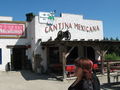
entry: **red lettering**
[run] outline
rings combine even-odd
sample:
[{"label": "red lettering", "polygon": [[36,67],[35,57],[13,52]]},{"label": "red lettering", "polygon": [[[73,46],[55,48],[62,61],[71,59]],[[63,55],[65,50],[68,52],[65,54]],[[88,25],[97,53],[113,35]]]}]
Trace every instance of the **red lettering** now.
[{"label": "red lettering", "polygon": [[87,26],[86,25],[86,30],[89,31],[89,27]]},{"label": "red lettering", "polygon": [[49,27],[49,31],[52,31],[52,27],[50,25]]},{"label": "red lettering", "polygon": [[72,24],[70,22],[69,27],[70,28],[72,28]]},{"label": "red lettering", "polygon": [[58,23],[59,29],[61,29],[61,23]]},{"label": "red lettering", "polygon": [[100,30],[98,26],[97,25],[97,30]]},{"label": "red lettering", "polygon": [[45,27],[45,32],[48,33],[50,31],[46,30],[49,28],[48,27]]},{"label": "red lettering", "polygon": [[[46,33],[51,32],[52,32],[59,29],[60,30],[65,30],[74,28],[75,29],[84,31],[88,32],[92,32],[97,30],[101,30],[99,28],[99,26],[89,26],[83,25],[76,23],[59,23],[54,25],[46,27],[45,26],[45,31]],[[15,26],[11,28],[18,29],[24,29],[22,28],[24,27],[19,25],[18,27],[16,26]],[[0,28],[2,28],[1,25]],[[7,26],[7,28],[8,28],[8,27]]]},{"label": "red lettering", "polygon": [[53,25],[53,30],[57,30],[57,24],[55,25]]}]

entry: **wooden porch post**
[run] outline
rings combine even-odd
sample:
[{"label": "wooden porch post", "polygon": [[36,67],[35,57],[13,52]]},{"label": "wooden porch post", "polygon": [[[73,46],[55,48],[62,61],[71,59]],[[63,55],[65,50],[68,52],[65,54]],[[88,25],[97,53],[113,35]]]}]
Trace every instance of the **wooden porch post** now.
[{"label": "wooden porch post", "polygon": [[65,58],[66,52],[66,47],[61,45],[60,48],[60,58],[62,62],[63,74],[63,81],[66,80],[67,77],[65,68],[66,66],[66,56]]},{"label": "wooden porch post", "polygon": [[110,64],[107,60],[107,76],[108,84],[110,84]]},{"label": "wooden porch post", "polygon": [[93,47],[97,52],[100,56],[101,62],[101,73],[104,74],[104,62],[105,58],[104,57],[108,50],[109,49],[103,48],[105,46],[101,47],[103,46],[95,46],[97,47]]}]

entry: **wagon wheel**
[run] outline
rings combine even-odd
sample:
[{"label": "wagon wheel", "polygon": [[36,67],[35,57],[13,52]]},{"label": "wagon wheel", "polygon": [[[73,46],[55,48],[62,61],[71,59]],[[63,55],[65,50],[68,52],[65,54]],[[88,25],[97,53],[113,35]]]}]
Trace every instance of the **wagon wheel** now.
[{"label": "wagon wheel", "polygon": [[60,40],[63,36],[63,32],[61,31],[59,31],[57,35]]},{"label": "wagon wheel", "polygon": [[65,40],[70,40],[71,38],[71,33],[68,31],[64,32],[65,34]]}]

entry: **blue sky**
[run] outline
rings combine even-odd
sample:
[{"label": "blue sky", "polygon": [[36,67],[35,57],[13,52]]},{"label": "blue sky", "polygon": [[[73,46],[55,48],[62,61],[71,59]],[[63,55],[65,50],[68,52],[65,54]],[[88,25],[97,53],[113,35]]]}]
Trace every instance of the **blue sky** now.
[{"label": "blue sky", "polygon": [[1,0],[0,3],[0,16],[11,16],[13,17],[15,21],[25,21],[26,19],[25,14],[28,13],[32,12],[37,15],[40,11],[46,11],[48,12],[56,10],[56,14],[59,15],[61,13],[68,13],[79,14],[83,15],[85,19],[101,20],[103,21],[104,31],[104,37],[108,37],[108,38],[112,37],[114,38],[118,37],[120,40],[120,0]]}]

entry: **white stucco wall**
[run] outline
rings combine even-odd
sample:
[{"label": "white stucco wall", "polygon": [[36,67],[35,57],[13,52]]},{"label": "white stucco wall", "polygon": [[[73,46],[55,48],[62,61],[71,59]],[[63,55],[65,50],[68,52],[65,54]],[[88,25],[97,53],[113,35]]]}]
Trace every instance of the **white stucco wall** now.
[{"label": "white stucco wall", "polygon": [[32,60],[30,59],[32,59],[32,55],[35,47],[35,22],[33,18],[32,22],[28,22],[27,25],[27,32],[28,32],[27,36],[28,40],[28,44],[31,45],[31,48],[28,49],[28,59]]},{"label": "white stucco wall", "polygon": [[0,21],[12,21],[13,19],[13,17],[12,17],[0,16]]}]

